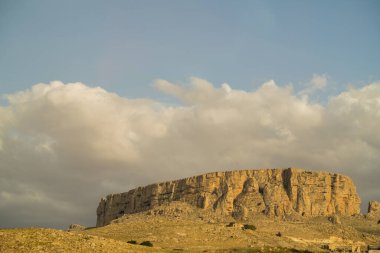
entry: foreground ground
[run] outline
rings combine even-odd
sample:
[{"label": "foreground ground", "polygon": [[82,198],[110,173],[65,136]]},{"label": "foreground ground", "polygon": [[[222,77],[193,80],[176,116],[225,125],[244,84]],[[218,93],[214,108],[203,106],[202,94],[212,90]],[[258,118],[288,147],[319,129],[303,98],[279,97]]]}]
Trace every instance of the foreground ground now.
[{"label": "foreground ground", "polygon": [[[182,203],[174,203],[167,206],[162,206],[147,212],[125,216],[104,227],[73,231],[70,232],[50,229],[6,229],[0,230],[0,252],[261,252],[313,252],[353,250],[365,250],[368,245],[380,245],[380,226],[375,219],[368,219],[363,216],[349,217],[341,217],[333,220],[323,217],[309,219],[302,217],[289,217],[282,219],[259,216],[236,220],[229,216],[223,216],[197,209]],[[144,241],[150,241],[154,247],[138,246],[126,242],[135,240],[138,244]]]},{"label": "foreground ground", "polygon": [[60,230],[40,228],[24,228],[20,229],[0,229],[0,252],[8,253],[17,252],[44,252],[48,253],[55,252],[113,252],[117,253],[148,252],[166,252],[160,250],[138,245],[132,245],[122,241],[113,239],[70,232]]}]

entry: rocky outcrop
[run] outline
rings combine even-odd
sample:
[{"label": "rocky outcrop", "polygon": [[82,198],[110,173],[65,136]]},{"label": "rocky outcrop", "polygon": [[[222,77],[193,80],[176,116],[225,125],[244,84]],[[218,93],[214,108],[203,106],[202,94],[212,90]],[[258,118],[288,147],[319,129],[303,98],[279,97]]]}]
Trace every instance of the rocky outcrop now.
[{"label": "rocky outcrop", "polygon": [[380,202],[376,201],[370,201],[368,205],[368,212],[367,217],[372,218],[380,218]]},{"label": "rocky outcrop", "polygon": [[270,216],[278,216],[283,217],[287,215],[298,214],[304,216],[352,215],[360,213],[360,200],[352,180],[347,176],[325,172],[313,172],[300,169],[290,168],[285,169],[240,170],[238,171],[216,172],[183,179],[140,187],[124,193],[111,194],[101,200],[97,209],[97,226],[103,226],[108,224],[113,220],[124,215],[149,210],[156,206],[173,201],[181,201],[200,208],[213,210],[218,213],[231,215],[235,217],[252,215],[258,213],[263,213]]},{"label": "rocky outcrop", "polygon": [[69,229],[67,230],[72,231],[76,231],[85,230],[86,228],[86,227],[79,224],[70,224]]}]

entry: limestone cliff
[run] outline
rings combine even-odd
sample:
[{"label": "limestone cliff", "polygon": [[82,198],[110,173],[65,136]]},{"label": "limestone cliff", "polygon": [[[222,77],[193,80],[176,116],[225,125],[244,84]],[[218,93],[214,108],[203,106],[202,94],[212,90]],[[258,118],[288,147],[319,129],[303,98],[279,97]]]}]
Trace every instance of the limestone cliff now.
[{"label": "limestone cliff", "polygon": [[103,226],[108,224],[113,220],[125,214],[135,213],[148,210],[156,206],[173,201],[182,201],[203,209],[210,209],[223,214],[229,214],[236,217],[259,213],[280,217],[297,213],[304,216],[328,216],[333,214],[346,215],[354,215],[360,212],[360,200],[352,180],[347,176],[325,172],[313,172],[300,169],[289,168],[283,169],[245,170],[222,172],[216,172],[188,178],[145,186],[136,188],[124,193],[111,194],[101,200],[97,209],[97,226]]},{"label": "limestone cliff", "polygon": [[380,202],[376,201],[370,201],[368,205],[368,212],[367,217],[370,218],[380,218]]}]

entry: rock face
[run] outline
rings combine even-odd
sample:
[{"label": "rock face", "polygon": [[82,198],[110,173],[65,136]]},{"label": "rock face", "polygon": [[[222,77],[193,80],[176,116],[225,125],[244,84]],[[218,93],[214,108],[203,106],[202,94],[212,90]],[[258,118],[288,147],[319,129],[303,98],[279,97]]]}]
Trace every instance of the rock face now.
[{"label": "rock face", "polygon": [[354,215],[360,213],[360,200],[352,180],[347,176],[325,172],[312,172],[301,169],[290,168],[284,169],[245,170],[222,172],[216,172],[188,178],[140,187],[124,193],[111,194],[101,200],[97,209],[97,226],[103,226],[108,224],[113,220],[124,215],[149,210],[156,206],[173,201],[181,201],[203,209],[211,209],[218,213],[231,215],[237,218],[259,213],[263,213],[269,216],[276,216],[283,217],[287,215],[298,214],[304,216]]},{"label": "rock face", "polygon": [[369,217],[380,218],[380,202],[376,201],[370,201],[368,207],[368,214],[367,216]]}]

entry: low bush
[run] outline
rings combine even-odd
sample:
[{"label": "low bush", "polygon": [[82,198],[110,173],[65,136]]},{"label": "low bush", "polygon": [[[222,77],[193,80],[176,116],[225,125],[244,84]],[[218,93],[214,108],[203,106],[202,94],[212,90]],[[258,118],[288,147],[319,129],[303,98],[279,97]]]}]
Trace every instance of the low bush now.
[{"label": "low bush", "polygon": [[127,243],[132,244],[137,244],[137,241],[133,240],[129,240],[131,241],[127,241]]},{"label": "low bush", "polygon": [[144,241],[139,244],[141,245],[151,247],[153,247],[153,244],[149,241]]},{"label": "low bush", "polygon": [[235,224],[235,222],[231,222],[227,225],[225,226],[227,227],[233,227]]},{"label": "low bush", "polygon": [[256,226],[255,226],[251,224],[244,224],[243,229],[248,230],[256,230]]}]

